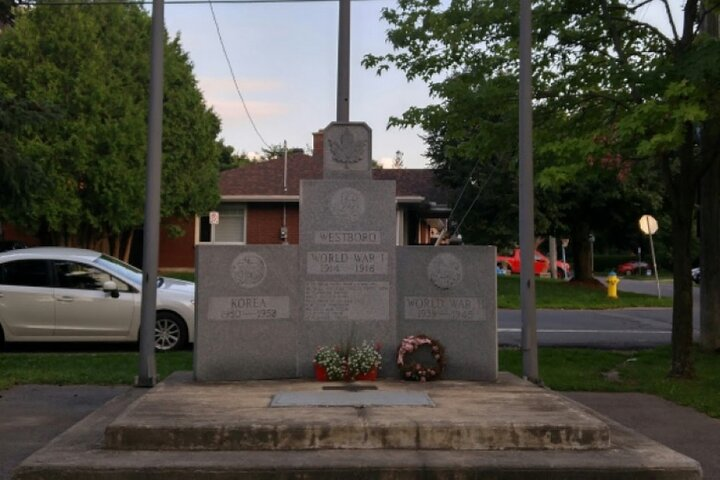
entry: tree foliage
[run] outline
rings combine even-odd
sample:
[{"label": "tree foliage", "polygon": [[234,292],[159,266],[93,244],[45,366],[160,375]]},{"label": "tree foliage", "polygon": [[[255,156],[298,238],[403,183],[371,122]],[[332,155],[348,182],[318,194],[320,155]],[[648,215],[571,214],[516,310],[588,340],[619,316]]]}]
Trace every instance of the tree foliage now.
[{"label": "tree foliage", "polygon": [[[150,41],[150,17],[140,6],[89,3],[83,6],[33,7],[16,18],[13,28],[6,28],[0,35],[0,99],[10,110],[27,112],[2,123],[0,134],[9,139],[7,151],[3,151],[3,185],[12,185],[16,193],[2,198],[0,220],[42,233],[53,243],[107,248],[109,240],[119,252],[119,239],[142,224],[144,216]],[[194,77],[190,60],[181,47],[179,38],[166,40],[164,103],[162,216],[167,217],[184,217],[210,209],[218,200],[218,150],[216,140],[220,126],[219,119],[205,104]]]},{"label": "tree foliage", "polygon": [[218,148],[220,152],[219,163],[220,172],[222,171],[245,166],[251,163],[251,161],[245,152],[239,154],[235,153],[235,148],[229,145],[225,145],[222,141],[218,141]]},{"label": "tree foliage", "polygon": [[[699,0],[686,0],[680,23],[671,16],[669,3],[661,0],[540,0],[533,2],[533,38],[534,132],[538,233],[567,232],[572,236],[576,271],[581,278],[592,273],[584,267],[588,252],[587,236],[594,228],[609,228],[622,217],[636,219],[643,209],[653,212],[661,208],[663,199],[671,212],[675,283],[673,323],[673,374],[691,375],[692,291],[689,277],[691,232],[695,194],[701,178],[711,164],[718,162],[720,114],[717,85],[720,78],[720,47],[717,40],[699,33],[706,13]],[[448,176],[467,175],[474,162],[486,176],[493,193],[503,192],[502,185],[515,185],[516,168],[505,171],[507,178],[499,180],[489,172],[501,157],[512,165],[517,163],[518,3],[493,0],[400,0],[397,7],[383,10],[383,16],[390,25],[387,37],[396,50],[384,56],[366,55],[364,64],[380,73],[393,66],[405,72],[408,79],[426,81],[438,104],[411,109],[390,121],[395,126],[421,126],[428,134],[429,154],[436,167]],[[668,12],[668,35],[637,14],[650,3],[658,3]],[[511,202],[499,202],[506,206],[499,213],[515,208]]]}]

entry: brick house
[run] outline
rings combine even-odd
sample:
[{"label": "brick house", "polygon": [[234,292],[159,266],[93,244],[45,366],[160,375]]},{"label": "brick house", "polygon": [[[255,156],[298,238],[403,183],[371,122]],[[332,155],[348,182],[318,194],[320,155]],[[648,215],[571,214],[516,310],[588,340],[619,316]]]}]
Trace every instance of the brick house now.
[{"label": "brick house", "polygon": [[[188,219],[172,219],[162,221],[180,227],[186,234],[174,238],[165,227],[160,229],[159,269],[169,271],[185,271],[194,269],[194,251],[196,243],[213,242],[221,244],[279,244],[285,242],[296,245],[299,241],[299,191],[301,179],[322,179],[323,137],[320,131],[313,135],[313,155],[298,153],[288,154],[287,163],[283,157],[221,172],[220,181],[221,204],[216,208],[220,215],[220,224],[212,229],[207,215]],[[397,245],[420,245],[433,244],[444,225],[444,219],[449,215],[448,202],[451,191],[437,183],[433,171],[428,169],[377,169],[372,171],[374,180],[396,180]],[[132,247],[131,263],[140,266],[142,251],[142,231],[136,231]],[[30,245],[38,244],[37,240],[6,225],[6,238],[25,240]]]},{"label": "brick house", "polygon": [[[223,244],[280,244],[285,242],[296,245],[299,241],[299,191],[301,179],[322,179],[323,140],[321,131],[313,134],[313,156],[302,153],[289,153],[287,159],[279,158],[223,172],[220,178],[221,203],[217,209],[220,215],[220,223],[212,230],[208,216],[199,217],[182,225],[188,234],[178,238],[170,238],[163,233],[160,244],[160,268],[165,269],[193,269],[194,247],[197,243],[212,242]],[[396,180],[397,224],[396,236],[398,245],[421,245],[434,243],[449,213],[448,204],[450,192],[436,182],[434,171],[427,169],[375,169],[372,177],[377,180]]]}]

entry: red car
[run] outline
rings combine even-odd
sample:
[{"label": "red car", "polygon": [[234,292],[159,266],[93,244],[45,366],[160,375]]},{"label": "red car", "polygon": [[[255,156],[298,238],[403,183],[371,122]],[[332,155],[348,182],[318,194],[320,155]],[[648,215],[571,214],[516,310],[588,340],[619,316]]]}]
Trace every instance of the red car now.
[{"label": "red car", "polygon": [[[515,248],[513,252],[512,256],[497,255],[497,264],[501,266],[509,273],[519,274],[521,266],[520,253],[520,249]],[[535,275],[545,275],[549,274],[550,268],[550,259],[536,250],[535,255],[534,271]],[[572,274],[571,265],[558,259],[556,263],[559,278],[569,278]]]},{"label": "red car", "polygon": [[620,275],[645,274],[649,271],[652,272],[652,270],[649,264],[645,262],[637,261],[629,261],[624,263],[617,266],[616,274]]}]

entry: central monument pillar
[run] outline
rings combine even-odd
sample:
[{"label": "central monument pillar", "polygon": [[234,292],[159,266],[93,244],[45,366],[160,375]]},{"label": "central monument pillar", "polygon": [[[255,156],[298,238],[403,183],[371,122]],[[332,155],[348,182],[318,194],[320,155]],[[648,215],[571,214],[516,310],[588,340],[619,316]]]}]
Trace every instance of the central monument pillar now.
[{"label": "central monument pillar", "polygon": [[[396,182],[372,180],[371,129],[364,123],[353,122],[341,123],[333,122],[324,131],[323,179],[300,181],[300,270],[301,322],[300,358],[311,359],[318,345],[338,345],[365,340],[381,343],[385,372],[392,371],[396,344]],[[302,376],[312,375],[312,363],[308,361],[300,364]]]}]

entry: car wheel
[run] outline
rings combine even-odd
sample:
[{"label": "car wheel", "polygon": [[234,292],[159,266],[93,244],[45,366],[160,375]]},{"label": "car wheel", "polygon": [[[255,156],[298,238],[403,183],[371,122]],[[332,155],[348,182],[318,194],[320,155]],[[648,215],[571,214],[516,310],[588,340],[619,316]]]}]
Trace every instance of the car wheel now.
[{"label": "car wheel", "polygon": [[155,327],[155,347],[157,351],[164,351],[177,350],[182,348],[187,344],[188,338],[187,328],[183,320],[173,313],[165,312],[160,312],[157,316]]}]

